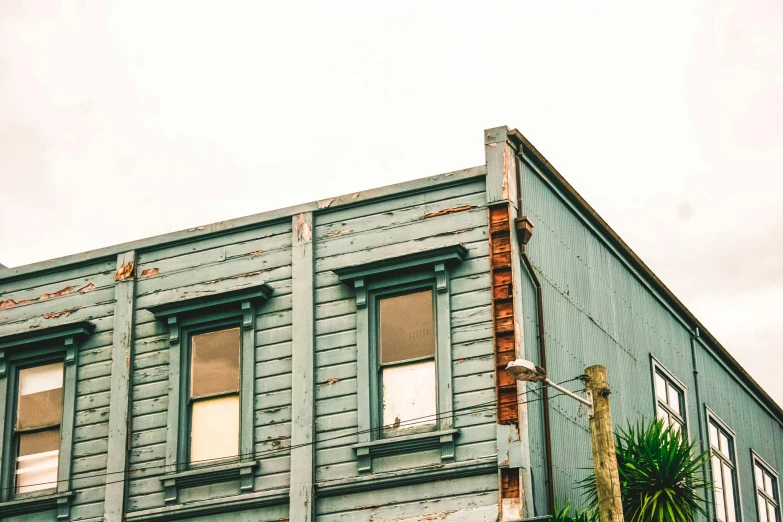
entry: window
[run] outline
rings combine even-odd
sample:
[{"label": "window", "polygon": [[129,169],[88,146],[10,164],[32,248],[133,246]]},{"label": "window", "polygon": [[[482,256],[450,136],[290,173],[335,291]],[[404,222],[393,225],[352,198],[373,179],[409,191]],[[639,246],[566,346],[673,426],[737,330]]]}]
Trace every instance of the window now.
[{"label": "window", "polygon": [[754,478],[759,522],[779,522],[779,500],[777,474],[756,454],[752,452],[752,457],[754,469]]},{"label": "window", "polygon": [[14,445],[16,449],[15,492],[19,494],[56,488],[60,442],[60,427],[62,420],[62,411],[64,364],[61,362],[20,369],[18,373],[16,420],[14,424]]},{"label": "window", "polygon": [[239,492],[253,492],[255,471],[258,466],[254,453],[255,354],[256,307],[271,296],[272,290],[266,283],[208,295],[161,304],[150,308],[155,317],[168,325],[170,349],[167,446],[166,451],[166,473],[161,479],[165,490],[164,503],[168,506],[180,503],[180,488],[239,480]]},{"label": "window", "polygon": [[58,518],[69,518],[72,493],[70,487],[75,416],[78,344],[92,333],[94,325],[88,321],[51,326],[0,338],[0,397],[4,398],[0,403],[0,463],[0,517],[42,512],[57,509]]},{"label": "window", "polygon": [[190,390],[190,456],[189,460],[190,464],[211,463],[216,460],[237,457],[239,453],[240,347],[240,338],[239,327],[206,333],[191,336]]},{"label": "window", "polygon": [[671,426],[677,431],[686,432],[686,421],[685,410],[686,406],[685,395],[685,386],[663,367],[654,357],[652,360],[656,413],[657,418],[662,421],[665,427]]},{"label": "window", "polygon": [[387,437],[407,433],[435,429],[437,418],[436,368],[435,359],[435,331],[432,289],[378,299],[379,326],[378,330],[380,354],[378,368],[381,394],[383,435]]},{"label": "window", "polygon": [[708,421],[709,439],[711,451],[711,462],[714,491],[716,519],[721,522],[735,522],[739,518],[737,496],[738,486],[736,472],[734,441],[733,435],[728,428],[708,411]]},{"label": "window", "polygon": [[458,432],[453,428],[450,287],[450,268],[465,259],[468,251],[461,245],[453,245],[335,270],[341,281],[352,285],[356,292],[357,324],[357,359],[359,442],[352,447],[356,451],[359,473],[372,472],[372,457],[439,449],[441,463],[454,459],[454,438]]}]

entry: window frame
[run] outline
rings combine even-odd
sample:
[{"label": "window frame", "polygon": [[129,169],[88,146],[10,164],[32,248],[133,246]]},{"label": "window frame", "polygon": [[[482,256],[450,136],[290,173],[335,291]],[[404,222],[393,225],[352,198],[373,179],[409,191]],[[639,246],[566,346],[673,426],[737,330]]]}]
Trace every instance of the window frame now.
[{"label": "window frame", "polygon": [[[451,336],[450,268],[464,260],[468,251],[463,245],[457,244],[333,270],[341,281],[355,289],[357,328],[358,443],[352,446],[356,453],[359,474],[372,473],[373,457],[434,449],[439,449],[441,463],[454,461],[454,440],[459,431],[453,428],[453,389]],[[379,369],[377,302],[380,296],[401,295],[432,287],[434,309],[437,422],[434,430],[388,437],[382,437],[382,410],[377,373]]]},{"label": "window frame", "polygon": [[[168,412],[165,473],[160,479],[165,489],[164,502],[166,506],[178,505],[180,488],[230,481],[239,479],[240,494],[254,491],[255,471],[260,463],[255,458],[254,437],[255,361],[256,312],[259,306],[271,296],[272,288],[264,283],[214,294],[160,304],[147,308],[156,318],[168,325],[169,351],[169,379]],[[240,328],[240,395],[239,456],[233,460],[229,458],[200,466],[191,466],[189,461],[190,415],[189,387],[191,340],[193,334],[236,327]]]},{"label": "window frame", "polygon": [[[0,470],[0,517],[26,514],[57,509],[57,519],[68,519],[70,515],[70,502],[73,496],[71,486],[77,388],[78,349],[82,341],[92,334],[95,328],[93,323],[82,321],[73,323],[60,324],[37,330],[0,338],[0,430],[0,458],[4,464]],[[18,438],[15,434],[14,424],[17,418],[19,373],[22,369],[63,362],[63,405],[60,426],[60,442],[58,458],[57,482],[55,487],[26,493],[15,493],[16,454],[18,449]]]},{"label": "window frame", "polygon": [[[239,339],[240,373],[239,386],[240,410],[242,401],[243,385],[243,374],[244,360],[242,326],[240,320],[235,314],[229,317],[211,319],[210,316],[201,318],[193,323],[187,321],[183,325],[182,333],[185,342],[181,359],[181,365],[180,394],[183,404],[180,410],[178,453],[178,468],[182,470],[192,470],[240,461],[244,455],[241,448],[241,428],[242,422],[240,414],[240,436],[238,456],[217,460],[211,463],[200,463],[191,461],[191,440],[193,400],[190,391],[192,372],[193,337],[197,335],[221,331],[235,328],[239,328]],[[198,399],[197,400],[210,399],[227,396],[228,392]]]},{"label": "window frame", "polygon": [[[758,503],[758,495],[762,496],[775,507],[776,520],[767,522],[780,522],[781,518],[780,503],[779,474],[757,453],[751,449],[751,456],[752,470],[754,485],[754,494],[757,511],[757,520],[761,522],[760,513],[760,507]],[[763,488],[763,483],[760,489],[756,479],[756,467],[758,467],[771,476],[774,481],[773,488],[775,498],[770,498],[768,493]]]},{"label": "window frame", "polygon": [[[371,440],[385,440],[400,436],[411,435],[415,433],[426,433],[448,429],[440,420],[442,411],[451,411],[450,406],[447,410],[442,408],[441,401],[447,402],[448,398],[439,396],[439,372],[438,335],[439,329],[437,295],[434,278],[426,276],[422,280],[410,276],[410,281],[398,284],[384,285],[388,281],[381,282],[377,287],[371,283],[368,289],[369,293],[369,325],[370,339],[369,354],[370,380],[370,409],[371,425],[373,430]],[[436,421],[432,429],[412,429],[399,435],[386,436],[384,432],[383,417],[383,388],[382,375],[384,367],[402,366],[417,362],[435,360],[435,369]],[[430,289],[432,293],[433,319],[433,327],[435,331],[435,344],[433,356],[415,358],[382,365],[380,358],[380,301],[385,298],[403,296]]]},{"label": "window frame", "polygon": [[[688,411],[687,388],[684,383],[665,367],[656,357],[651,354],[652,390],[655,415],[656,420],[658,419],[659,409],[663,409],[670,417],[674,416],[683,426],[683,435],[687,436],[689,432]],[[681,400],[680,405],[681,413],[679,414],[671,410],[671,408],[668,404],[662,404],[657,394],[656,385],[656,375],[660,375],[668,385],[679,391],[681,395]]]},{"label": "window frame", "polygon": [[[737,450],[736,433],[712,411],[709,407],[705,406],[706,414],[707,441],[710,453],[710,458],[716,456],[724,463],[728,464],[732,472],[733,483],[734,487],[734,499],[735,515],[736,521],[740,521],[744,520],[742,514],[742,502],[739,471],[737,461]],[[716,452],[713,446],[709,434],[711,424],[714,424],[719,431],[723,431],[730,444],[731,450],[730,460],[728,460],[721,454],[719,448]],[[714,497],[715,491],[714,487],[711,490],[713,497],[713,509],[714,519],[717,519],[716,505]],[[711,482],[714,486],[715,478],[713,475],[711,461],[709,466]]]}]

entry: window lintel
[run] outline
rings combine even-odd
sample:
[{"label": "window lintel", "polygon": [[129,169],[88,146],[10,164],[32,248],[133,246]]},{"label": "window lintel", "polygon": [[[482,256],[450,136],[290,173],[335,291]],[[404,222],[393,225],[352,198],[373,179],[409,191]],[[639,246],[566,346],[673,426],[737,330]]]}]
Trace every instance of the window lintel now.
[{"label": "window lintel", "polygon": [[456,244],[448,246],[418,251],[398,256],[340,268],[332,270],[338,276],[342,282],[349,283],[359,280],[376,276],[382,276],[396,271],[439,264],[450,265],[462,262],[467,256],[468,250],[463,244]]},{"label": "window lintel", "polygon": [[147,308],[158,320],[167,321],[171,318],[192,313],[204,312],[211,308],[247,302],[266,301],[272,295],[273,290],[266,282],[256,285],[243,287],[223,292],[163,303]]}]

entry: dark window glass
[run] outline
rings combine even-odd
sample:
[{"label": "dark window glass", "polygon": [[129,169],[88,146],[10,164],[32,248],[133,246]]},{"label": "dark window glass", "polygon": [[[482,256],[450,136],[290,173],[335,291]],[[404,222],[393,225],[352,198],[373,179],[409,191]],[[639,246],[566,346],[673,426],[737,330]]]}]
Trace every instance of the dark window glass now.
[{"label": "dark window glass", "polygon": [[417,358],[434,356],[435,348],[432,290],[380,299],[380,355],[381,364],[387,364]]},{"label": "dark window glass", "polygon": [[240,379],[239,369],[240,357],[240,337],[239,327],[220,331],[196,335],[192,339],[191,396],[195,398],[238,391]]}]

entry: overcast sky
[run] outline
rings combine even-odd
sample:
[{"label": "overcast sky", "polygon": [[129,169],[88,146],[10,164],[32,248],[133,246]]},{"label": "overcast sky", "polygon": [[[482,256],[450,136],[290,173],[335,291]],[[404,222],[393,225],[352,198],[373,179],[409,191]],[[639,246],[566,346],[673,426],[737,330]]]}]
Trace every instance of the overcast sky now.
[{"label": "overcast sky", "polygon": [[777,0],[531,2],[401,2],[121,1],[64,2],[5,0],[0,5],[0,264],[16,266],[198,225],[485,163],[482,130],[505,124],[524,133],[764,387],[782,405],[783,268],[783,3]]}]

